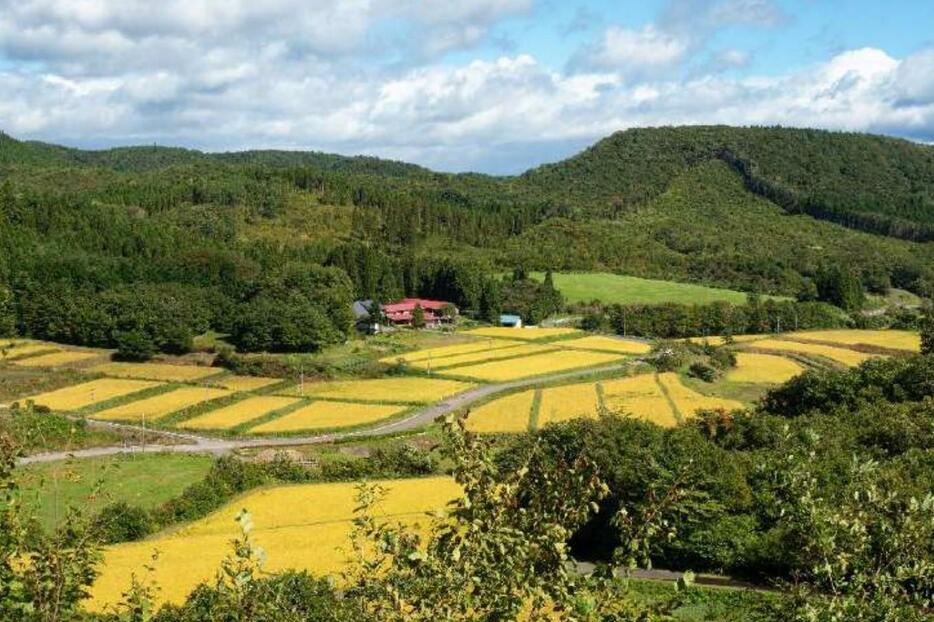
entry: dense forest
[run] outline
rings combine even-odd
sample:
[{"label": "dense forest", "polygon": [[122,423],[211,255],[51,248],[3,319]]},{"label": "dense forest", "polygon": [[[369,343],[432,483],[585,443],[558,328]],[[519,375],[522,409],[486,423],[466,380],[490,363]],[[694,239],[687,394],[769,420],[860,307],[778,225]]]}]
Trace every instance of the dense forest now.
[{"label": "dense forest", "polygon": [[[176,148],[140,147],[85,151],[0,136],[0,326],[33,336],[73,343],[121,348],[128,356],[186,351],[194,335],[210,328],[225,333],[242,350],[310,350],[344,340],[351,330],[350,302],[356,297],[384,301],[408,294],[444,298],[486,320],[502,309],[540,316],[532,284],[495,276],[515,270],[598,270],[730,287],[749,292],[831,302],[845,309],[858,304],[863,290],[880,294],[893,286],[929,296],[934,288],[934,149],[884,137],[772,128],[685,127],[632,130],[615,134],[573,158],[510,178],[443,174],[400,162],[308,152],[260,151],[212,154]],[[642,327],[642,332],[674,333],[666,328]],[[843,296],[839,282],[860,296]],[[845,270],[828,282],[827,273]]]}]

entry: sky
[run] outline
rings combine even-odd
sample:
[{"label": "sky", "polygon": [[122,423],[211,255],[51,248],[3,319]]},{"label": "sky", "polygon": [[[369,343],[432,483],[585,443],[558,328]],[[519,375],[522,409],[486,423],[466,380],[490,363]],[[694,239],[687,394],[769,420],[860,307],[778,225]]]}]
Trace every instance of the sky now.
[{"label": "sky", "polygon": [[87,148],[157,143],[216,151],[276,148],[373,155],[418,163],[437,170],[509,174],[569,156],[610,133],[632,127],[691,124],[778,125],[883,133],[934,144],[934,0],[236,0],[0,0],[0,129],[13,136]]}]

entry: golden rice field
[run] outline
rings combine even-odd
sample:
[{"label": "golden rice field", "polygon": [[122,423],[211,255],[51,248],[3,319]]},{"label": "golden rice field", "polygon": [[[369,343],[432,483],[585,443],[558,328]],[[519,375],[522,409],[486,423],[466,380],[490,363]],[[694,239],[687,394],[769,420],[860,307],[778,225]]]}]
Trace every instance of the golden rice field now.
[{"label": "golden rice field", "polygon": [[920,336],[917,332],[898,330],[833,330],[797,332],[784,335],[785,338],[796,340],[811,340],[835,343],[843,345],[865,345],[917,352],[920,351]]},{"label": "golden rice field", "polygon": [[[180,603],[197,584],[213,579],[221,562],[230,550],[229,542],[240,534],[234,517],[242,508],[249,511],[255,525],[251,537],[267,554],[266,571],[277,572],[291,569],[306,570],[320,575],[339,573],[349,555],[349,536],[355,503],[356,485],[352,483],[328,483],[269,488],[250,493],[225,506],[211,515],[180,529],[168,532],[147,540],[108,547],[99,568],[101,572],[93,586],[87,608],[92,611],[100,611],[119,602],[123,593],[128,589],[132,574],[149,564],[153,569],[151,578],[159,587],[158,602]],[[431,522],[426,513],[442,508],[460,494],[460,488],[449,478],[436,478],[379,481],[389,492],[375,512],[376,516],[391,517],[394,522],[427,525]],[[152,562],[153,550],[159,550],[158,558]]]},{"label": "golden rice field", "polygon": [[604,397],[604,405],[609,411],[626,413],[640,419],[651,422],[663,427],[674,427],[678,421],[654,374],[643,374],[635,376],[602,382]]},{"label": "golden rice field", "polygon": [[0,345],[0,360],[8,358],[21,357],[43,352],[57,351],[57,349],[50,345],[41,343],[25,342],[11,342]]},{"label": "golden rice field", "polygon": [[752,347],[776,351],[818,355],[830,359],[848,366],[855,366],[874,356],[868,354],[847,349],[823,345],[803,343],[778,339],[764,339],[750,344]]},{"label": "golden rice field", "polygon": [[585,417],[593,418],[597,416],[599,407],[596,385],[592,383],[585,383],[542,389],[538,418],[538,427],[540,428],[550,423],[555,423]]},{"label": "golden rice field", "polygon": [[743,403],[728,399],[703,395],[685,386],[681,381],[678,375],[670,372],[657,375],[657,379],[659,383],[668,393],[669,398],[674,402],[676,408],[684,418],[693,417],[698,410],[717,409],[733,410],[743,408]]},{"label": "golden rice field", "polygon": [[222,370],[215,368],[199,366],[152,363],[129,363],[109,362],[92,367],[89,371],[100,373],[108,376],[130,378],[137,378],[170,382],[191,382],[196,381],[219,374]]},{"label": "golden rice field", "polygon": [[[723,346],[726,342],[726,336],[709,336],[707,337],[698,337],[688,338],[687,341],[701,345],[708,343],[712,346]],[[760,334],[753,334],[751,335],[735,335],[731,337],[734,343],[747,343],[768,338],[770,335]]]},{"label": "golden rice field", "polygon": [[14,360],[12,364],[27,367],[55,367],[77,363],[100,357],[101,353],[96,352],[76,351],[60,351]]},{"label": "golden rice field", "polygon": [[581,333],[578,329],[568,328],[557,327],[551,328],[529,327],[518,328],[502,327],[485,327],[466,331],[466,334],[497,338],[527,340],[537,340]]},{"label": "golden rice field", "polygon": [[280,383],[283,379],[251,376],[239,376],[235,375],[218,379],[213,383],[219,386],[234,391],[253,391]]},{"label": "golden rice field", "polygon": [[803,372],[805,367],[790,359],[781,356],[743,352],[736,352],[737,366],[726,374],[726,379],[731,382],[750,383],[781,384]]},{"label": "golden rice field", "polygon": [[[418,377],[401,377],[396,377],[361,380],[309,383],[304,384],[304,395],[321,398],[368,401],[375,402],[428,403],[440,400],[474,387],[471,383],[447,379]],[[301,394],[301,387],[295,386],[288,389],[285,394],[293,396]]]},{"label": "golden rice field", "polygon": [[231,391],[216,388],[202,387],[183,387],[174,390],[141,400],[131,402],[93,414],[93,418],[101,420],[148,421],[158,420],[178,411],[200,404],[207,401],[232,395]]},{"label": "golden rice field", "polygon": [[178,424],[177,427],[200,430],[209,429],[230,429],[298,403],[301,399],[295,398],[262,395],[250,397],[201,415]]},{"label": "golden rice field", "polygon": [[428,359],[417,361],[411,364],[414,367],[425,370],[435,370],[446,369],[464,366],[471,363],[491,361],[512,358],[522,357],[556,351],[556,348],[546,345],[526,344],[490,351],[481,351],[448,357],[440,360]]},{"label": "golden rice field", "polygon": [[356,426],[375,422],[391,417],[404,411],[405,407],[388,405],[341,402],[317,401],[277,418],[249,429],[249,433],[254,434],[295,432]]},{"label": "golden rice field", "polygon": [[619,361],[621,357],[617,354],[582,351],[560,350],[559,351],[530,356],[519,360],[501,360],[447,370],[445,373],[492,382],[506,381],[581,368],[601,365]]},{"label": "golden rice field", "polygon": [[25,399],[31,400],[35,403],[57,411],[75,411],[92,405],[160,386],[161,383],[149,381],[121,379],[103,378],[36,395]]},{"label": "golden rice field", "polygon": [[531,411],[535,395],[535,390],[528,390],[494,400],[471,410],[466,422],[467,429],[477,433],[506,433],[523,432],[528,430]]},{"label": "golden rice field", "polygon": [[564,348],[591,350],[613,352],[623,354],[644,354],[651,351],[651,346],[646,343],[604,336],[596,335],[560,342],[560,346]]},{"label": "golden rice field", "polygon": [[389,356],[379,360],[383,363],[394,364],[400,359],[408,363],[429,359],[437,359],[483,351],[490,351],[519,345],[523,342],[504,339],[484,339],[466,343],[431,348]]}]

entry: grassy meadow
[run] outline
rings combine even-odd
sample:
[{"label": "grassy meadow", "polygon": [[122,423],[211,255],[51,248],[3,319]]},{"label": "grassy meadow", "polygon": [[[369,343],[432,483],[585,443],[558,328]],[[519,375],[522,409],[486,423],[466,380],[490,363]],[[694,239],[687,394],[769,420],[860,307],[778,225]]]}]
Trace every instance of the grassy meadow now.
[{"label": "grassy meadow", "polygon": [[[594,272],[576,273],[554,273],[553,277],[556,288],[564,295],[567,302],[572,303],[599,300],[605,303],[638,304],[678,303],[683,304],[702,304],[721,301],[737,304],[746,302],[747,294],[739,291],[671,281],[650,279],[616,274]],[[544,273],[533,272],[531,277],[540,280],[544,278]]]}]

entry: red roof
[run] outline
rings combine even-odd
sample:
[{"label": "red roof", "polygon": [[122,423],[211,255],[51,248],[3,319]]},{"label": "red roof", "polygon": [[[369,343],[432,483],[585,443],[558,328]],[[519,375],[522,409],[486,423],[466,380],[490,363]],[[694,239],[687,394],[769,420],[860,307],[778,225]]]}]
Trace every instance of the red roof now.
[{"label": "red roof", "polygon": [[447,306],[452,304],[448,302],[428,299],[407,298],[400,301],[382,306],[383,313],[389,321],[406,323],[412,321],[415,308],[419,306],[423,309],[425,322],[433,322],[442,318],[440,311]]},{"label": "red roof", "polygon": [[413,312],[417,305],[426,311],[438,311],[451,304],[450,302],[427,299],[407,298],[397,302],[381,306],[384,313],[389,314],[403,312]]}]

